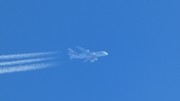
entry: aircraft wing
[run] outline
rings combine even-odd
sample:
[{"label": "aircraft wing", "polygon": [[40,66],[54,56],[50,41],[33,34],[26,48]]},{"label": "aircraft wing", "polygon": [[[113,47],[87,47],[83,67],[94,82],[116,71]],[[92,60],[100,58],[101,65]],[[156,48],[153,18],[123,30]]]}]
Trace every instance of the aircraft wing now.
[{"label": "aircraft wing", "polygon": [[87,62],[88,61],[92,62],[97,61],[97,58],[87,58],[82,62]]},{"label": "aircraft wing", "polygon": [[87,50],[83,48],[81,48],[83,47],[76,46],[81,52],[85,52]]},{"label": "aircraft wing", "polygon": [[80,51],[87,55],[90,55],[92,53],[90,51],[78,46],[76,46]]}]

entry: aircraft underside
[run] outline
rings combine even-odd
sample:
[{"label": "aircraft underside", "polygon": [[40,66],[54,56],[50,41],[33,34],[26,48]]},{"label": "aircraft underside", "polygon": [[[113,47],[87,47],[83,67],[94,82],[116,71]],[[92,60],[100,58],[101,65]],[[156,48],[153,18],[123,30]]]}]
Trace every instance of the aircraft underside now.
[{"label": "aircraft underside", "polygon": [[76,58],[77,59],[86,59],[82,62],[87,62],[88,61],[92,62],[97,61],[97,57],[105,56],[109,54],[108,53],[104,51],[95,52],[91,52],[88,50],[86,50],[80,47],[76,47],[79,49],[84,53],[79,54],[77,53],[73,50],[69,48],[68,50],[69,50],[68,56],[69,54],[70,59]]}]

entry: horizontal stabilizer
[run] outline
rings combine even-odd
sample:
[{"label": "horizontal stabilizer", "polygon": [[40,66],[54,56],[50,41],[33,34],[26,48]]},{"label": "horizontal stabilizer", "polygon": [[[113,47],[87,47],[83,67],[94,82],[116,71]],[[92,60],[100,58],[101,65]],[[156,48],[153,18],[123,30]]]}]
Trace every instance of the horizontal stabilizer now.
[{"label": "horizontal stabilizer", "polygon": [[74,58],[75,54],[76,55],[78,54],[73,50],[69,48],[68,47],[69,53],[68,54],[70,58],[70,59]]}]

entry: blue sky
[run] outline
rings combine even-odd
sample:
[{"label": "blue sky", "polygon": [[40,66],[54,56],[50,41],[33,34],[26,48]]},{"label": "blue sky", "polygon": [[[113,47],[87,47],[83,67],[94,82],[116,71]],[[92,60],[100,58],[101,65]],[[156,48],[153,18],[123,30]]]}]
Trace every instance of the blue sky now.
[{"label": "blue sky", "polygon": [[[180,94],[180,61],[179,63],[180,57],[180,39],[180,27],[179,29],[180,19],[179,17],[180,13],[179,0],[109,0],[50,0],[20,0],[16,1],[10,0],[0,1],[0,46],[1,48],[0,55],[17,54],[21,53],[42,52],[58,51],[62,52],[57,55],[58,59],[56,61],[59,65],[51,68],[41,69],[32,71],[3,74],[0,75],[0,101],[179,101],[180,99],[179,92]],[[67,48],[71,48],[78,52],[75,46],[80,46],[90,50],[91,51],[98,51],[103,50],[109,53],[108,57],[99,58],[95,63],[83,63],[83,60],[69,60],[67,53]]]}]

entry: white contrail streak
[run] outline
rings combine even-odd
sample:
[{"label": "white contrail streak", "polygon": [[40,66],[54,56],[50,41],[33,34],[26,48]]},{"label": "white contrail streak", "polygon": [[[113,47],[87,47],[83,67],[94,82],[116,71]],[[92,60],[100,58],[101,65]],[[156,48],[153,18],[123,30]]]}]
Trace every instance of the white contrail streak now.
[{"label": "white contrail streak", "polygon": [[14,61],[4,62],[0,62],[0,66],[5,66],[14,65],[18,65],[27,63],[38,62],[49,60],[55,59],[51,57],[48,58],[38,58],[32,59],[20,60]]},{"label": "white contrail streak", "polygon": [[6,67],[0,68],[0,74],[7,73],[17,72],[26,71],[40,69],[49,67],[57,65],[58,64],[50,63],[40,63],[38,64],[34,64],[28,65],[20,66]]},{"label": "white contrail streak", "polygon": [[2,55],[1,54],[0,59],[16,59],[23,58],[34,57],[41,56],[55,54],[59,52],[40,52],[38,53],[30,53],[18,54],[6,55]]}]

